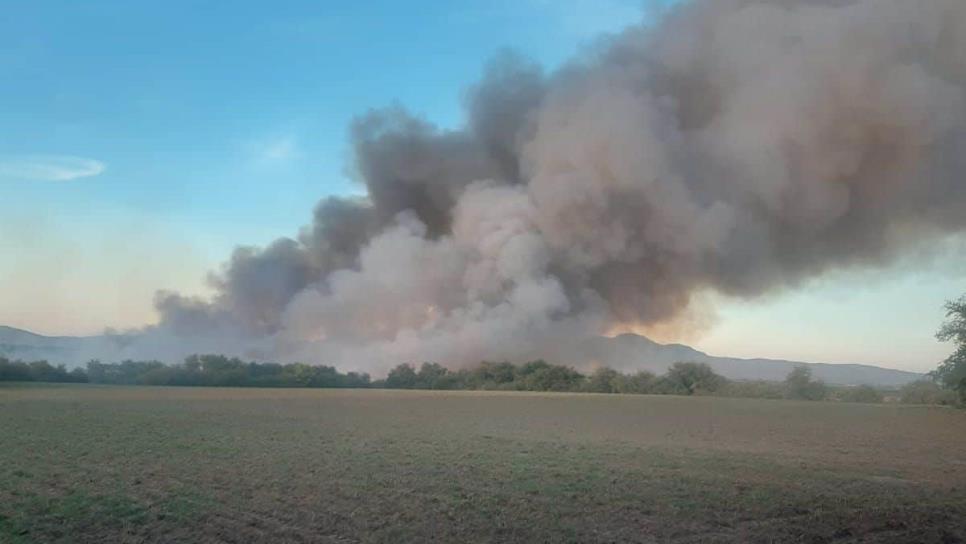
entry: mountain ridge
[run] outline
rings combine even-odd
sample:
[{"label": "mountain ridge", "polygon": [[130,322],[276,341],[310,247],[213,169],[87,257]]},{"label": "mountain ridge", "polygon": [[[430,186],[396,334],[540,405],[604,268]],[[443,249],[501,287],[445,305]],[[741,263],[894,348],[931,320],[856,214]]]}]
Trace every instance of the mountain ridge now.
[{"label": "mountain ridge", "polygon": [[[554,356],[555,361],[580,367],[604,365],[626,372],[645,370],[661,375],[674,362],[687,361],[708,363],[717,373],[734,380],[752,380],[781,381],[794,367],[804,365],[811,368],[815,377],[835,385],[870,385],[882,387],[896,387],[924,378],[923,374],[873,365],[848,363],[834,364],[763,358],[743,358],[714,356],[681,343],[662,344],[641,335],[625,334],[613,338],[599,337],[575,343]],[[48,336],[17,328],[0,325],[0,356],[25,360],[46,360],[71,367],[81,365],[93,358],[108,360],[121,357],[117,337],[109,335],[75,336]]]}]

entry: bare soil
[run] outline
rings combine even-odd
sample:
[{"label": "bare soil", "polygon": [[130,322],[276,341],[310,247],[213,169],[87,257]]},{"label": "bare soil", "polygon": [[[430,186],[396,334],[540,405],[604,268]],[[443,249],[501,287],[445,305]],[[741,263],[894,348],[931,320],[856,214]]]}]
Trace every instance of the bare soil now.
[{"label": "bare soil", "polygon": [[0,542],[942,542],[962,542],[966,535],[966,412],[944,408],[681,397],[509,393],[103,387],[92,386],[12,387],[0,387]]}]

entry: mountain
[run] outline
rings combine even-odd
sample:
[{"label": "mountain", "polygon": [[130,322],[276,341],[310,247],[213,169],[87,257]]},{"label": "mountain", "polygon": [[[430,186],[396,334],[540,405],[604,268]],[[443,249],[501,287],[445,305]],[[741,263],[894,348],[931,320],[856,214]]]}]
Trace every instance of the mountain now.
[{"label": "mountain", "polygon": [[0,325],[0,356],[28,361],[37,360],[46,360],[52,363],[65,364],[69,366],[75,366],[82,363],[90,358],[94,358],[99,353],[110,353],[109,348],[117,343],[109,335],[84,337],[58,336],[46,336],[19,329]]},{"label": "mountain", "polygon": [[732,380],[753,380],[782,381],[795,366],[805,365],[812,369],[814,377],[835,385],[858,385],[865,384],[880,387],[896,387],[924,378],[922,374],[861,364],[828,364],[758,358],[748,359],[712,356],[688,346],[679,344],[660,344],[640,335],[626,334],[613,338],[598,338],[586,343],[578,357],[625,371],[646,370],[659,374],[664,372],[673,362],[686,361],[707,363],[718,373]]},{"label": "mountain", "polygon": [[[730,379],[780,381],[796,366],[805,365],[811,368],[815,377],[834,385],[855,385],[864,384],[882,387],[895,387],[924,378],[922,374],[867,365],[851,364],[828,364],[766,359],[744,359],[712,356],[683,344],[660,344],[640,335],[626,334],[614,338],[598,337],[583,341],[569,343],[558,352],[539,355],[551,361],[574,365],[579,368],[596,364],[608,366],[626,372],[645,370],[661,375],[674,362],[687,361],[707,363],[718,373]],[[51,337],[0,325],[0,355],[12,359],[41,360],[75,367],[95,357],[112,362],[133,337],[124,335],[109,335],[82,337]]]}]

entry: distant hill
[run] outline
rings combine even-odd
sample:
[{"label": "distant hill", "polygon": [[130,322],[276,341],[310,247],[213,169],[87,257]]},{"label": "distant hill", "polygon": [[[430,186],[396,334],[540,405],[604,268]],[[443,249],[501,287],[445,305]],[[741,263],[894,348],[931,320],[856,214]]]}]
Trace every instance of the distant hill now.
[{"label": "distant hill", "polygon": [[0,325],[0,355],[11,359],[34,360],[46,360],[53,363],[60,363],[71,364],[80,362],[73,360],[75,355],[89,350],[102,343],[101,337],[55,337],[39,335],[28,331]]},{"label": "distant hill", "polygon": [[[881,387],[897,387],[924,377],[920,374],[868,365],[850,364],[828,364],[766,359],[744,359],[712,356],[682,344],[660,344],[640,335],[627,334],[612,338],[600,337],[578,342],[559,352],[542,355],[549,360],[579,367],[600,364],[627,372],[647,370],[660,375],[672,364],[681,361],[705,362],[721,375],[734,380],[755,380],[782,381],[795,366],[806,365],[811,368],[815,377],[836,385],[853,385],[866,384]],[[25,360],[47,360],[53,363],[77,366],[94,357],[109,361],[116,358],[122,343],[132,341],[130,336],[49,337],[10,327],[0,326],[0,356]]]},{"label": "distant hill", "polygon": [[660,344],[640,335],[626,334],[613,338],[600,338],[584,343],[579,357],[625,371],[646,370],[659,374],[664,372],[673,362],[686,361],[703,362],[708,364],[718,373],[732,380],[755,380],[782,381],[795,366],[805,365],[811,368],[815,377],[834,385],[857,385],[864,384],[882,387],[900,386],[923,378],[922,374],[861,364],[827,364],[757,358],[749,359],[713,356],[682,344]]}]

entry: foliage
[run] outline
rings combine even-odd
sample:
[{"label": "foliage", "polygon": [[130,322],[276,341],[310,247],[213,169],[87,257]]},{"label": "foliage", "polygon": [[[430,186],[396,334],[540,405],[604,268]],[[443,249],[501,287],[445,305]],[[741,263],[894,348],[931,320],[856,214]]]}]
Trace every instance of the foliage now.
[{"label": "foliage", "polygon": [[390,371],[385,381],[385,387],[392,389],[411,389],[415,388],[417,381],[417,377],[415,369],[410,364],[401,364],[391,370]]},{"label": "foliage", "polygon": [[800,400],[812,400],[810,401],[824,400],[828,395],[828,388],[821,380],[812,380],[812,371],[809,367],[803,366],[798,366],[790,372],[785,381],[785,394],[786,398]]},{"label": "foliage", "polygon": [[53,366],[45,361],[26,362],[18,361],[12,361],[0,356],[0,381],[42,382],[65,383],[79,383],[88,382],[87,377],[82,370],[76,369],[68,372],[63,365]]},{"label": "foliage", "polygon": [[932,380],[922,380],[907,384],[899,390],[899,399],[901,403],[906,404],[933,405],[954,405],[957,401],[957,396],[955,392],[944,389]]},{"label": "foliage", "polygon": [[[476,385],[476,389],[492,388],[496,389],[513,383],[516,378],[516,366],[509,362],[496,363],[490,362],[484,362],[478,367],[469,373],[469,383]],[[483,387],[487,385],[491,385],[495,387]]]},{"label": "foliage", "polygon": [[689,395],[714,393],[726,384],[727,380],[714,372],[708,364],[692,362],[678,362],[671,366],[666,375],[661,378],[656,385],[656,392],[670,394]]},{"label": "foliage", "polygon": [[721,396],[747,398],[776,399],[782,399],[785,395],[785,386],[781,383],[762,381],[733,381],[728,383],[716,393]]},{"label": "foliage", "polygon": [[931,375],[945,387],[958,393],[961,404],[966,402],[966,295],[957,300],[947,302],[945,307],[947,319],[935,336],[941,341],[954,343],[956,349]]},{"label": "foliage", "polygon": [[[818,400],[829,397],[829,390],[822,382],[813,380],[807,367],[796,368],[783,383],[763,382],[732,382],[717,374],[706,363],[676,362],[665,375],[658,377],[646,370],[627,375],[605,366],[586,376],[570,367],[537,360],[518,365],[507,362],[484,362],[472,368],[452,370],[438,363],[427,362],[420,365],[401,364],[390,370],[385,380],[371,381],[367,374],[343,373],[330,366],[247,362],[237,358],[211,354],[189,356],[182,364],[168,365],[158,361],[123,361],[116,364],[90,360],[85,369],[66,370],[63,366],[54,367],[45,362],[27,363],[0,358],[0,381],[88,382],[98,384],[129,385],[233,387],[375,388],[450,390],[486,390],[584,392],[611,394],[649,394],[704,395],[771,399],[788,398]],[[952,403],[951,392],[943,392],[937,385],[927,383],[913,384],[902,390],[903,402],[918,403]],[[853,402],[882,402],[882,393],[871,387],[834,389],[835,399]]]},{"label": "foliage", "polygon": [[321,365],[262,363],[248,362],[220,355],[192,355],[179,365],[166,365],[157,361],[124,361],[120,363],[108,364],[93,360],[87,364],[87,375],[91,383],[138,385],[263,387],[357,388],[369,386],[369,375],[352,372],[343,374],[333,367]]},{"label": "foliage", "polygon": [[87,375],[90,382],[105,384],[138,384],[145,383],[142,378],[151,373],[163,369],[166,365],[157,361],[135,361],[127,360],[119,363],[107,364],[93,360],[87,363]]},{"label": "foliage", "polygon": [[522,389],[530,391],[553,391],[557,392],[578,391],[583,384],[584,376],[572,368],[559,365],[551,365],[542,360],[537,360],[523,365],[517,374],[517,381],[522,385]]},{"label": "foliage", "polygon": [[615,382],[616,393],[625,394],[648,394],[653,393],[656,380],[655,374],[645,371],[641,371],[630,375],[619,374]]},{"label": "foliage", "polygon": [[619,392],[621,375],[615,370],[605,367],[601,367],[594,371],[587,379],[584,391],[596,393],[615,393]]},{"label": "foliage", "polygon": [[841,401],[845,402],[866,403],[875,404],[883,402],[884,398],[883,392],[873,387],[866,385],[860,385],[860,386],[844,388],[838,391],[836,398]]}]

